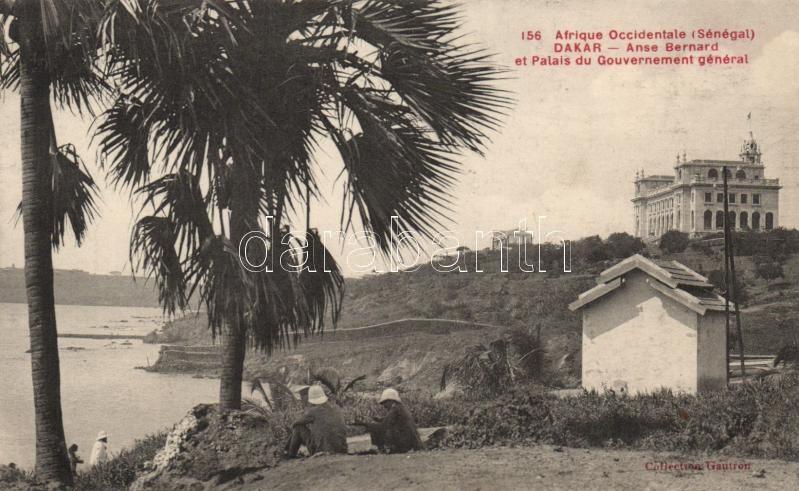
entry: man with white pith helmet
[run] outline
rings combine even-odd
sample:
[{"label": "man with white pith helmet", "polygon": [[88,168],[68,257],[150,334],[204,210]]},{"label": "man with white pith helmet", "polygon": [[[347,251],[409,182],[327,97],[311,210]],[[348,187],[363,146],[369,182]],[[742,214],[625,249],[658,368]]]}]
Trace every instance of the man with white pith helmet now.
[{"label": "man with white pith helmet", "polygon": [[100,431],[95,442],[91,452],[89,464],[92,466],[103,464],[108,461],[108,434],[104,431]]},{"label": "man with white pith helmet", "polygon": [[413,417],[402,402],[398,393],[395,389],[389,388],[383,391],[378,402],[388,411],[383,418],[376,418],[378,422],[366,424],[368,430],[372,439],[372,443],[382,451],[386,451],[390,453],[403,453],[413,450],[421,450],[423,446]]},{"label": "man with white pith helmet", "polygon": [[342,412],[337,406],[329,402],[323,388],[319,385],[312,385],[308,390],[308,402],[310,406],[293,424],[287,452],[289,457],[296,457],[301,446],[305,445],[310,455],[321,452],[332,453],[347,453],[346,426]]}]

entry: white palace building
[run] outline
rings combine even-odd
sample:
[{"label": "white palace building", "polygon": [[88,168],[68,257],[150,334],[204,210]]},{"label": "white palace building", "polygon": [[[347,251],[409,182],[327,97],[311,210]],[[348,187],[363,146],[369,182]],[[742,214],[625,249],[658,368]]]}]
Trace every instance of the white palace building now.
[{"label": "white palace building", "polygon": [[659,175],[645,176],[643,172],[636,173],[634,205],[635,236],[648,240],[655,240],[668,230],[676,230],[688,233],[692,238],[721,231],[724,222],[722,170],[727,167],[729,200],[729,219],[735,230],[769,230],[778,226],[779,206],[779,179],[766,179],[764,165],[761,160],[761,151],[750,132],[750,139],[743,143],[739,160],[686,160],[685,154],[677,158],[674,175]]}]

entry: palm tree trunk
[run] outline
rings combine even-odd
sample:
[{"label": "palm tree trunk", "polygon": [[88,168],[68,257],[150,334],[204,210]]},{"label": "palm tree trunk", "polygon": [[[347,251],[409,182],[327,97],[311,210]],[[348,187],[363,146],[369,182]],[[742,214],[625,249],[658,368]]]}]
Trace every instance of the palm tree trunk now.
[{"label": "palm tree trunk", "polygon": [[[246,348],[246,334],[241,312],[228,312],[228,317],[222,339],[222,366],[220,380],[220,411],[241,410],[242,393],[241,389]],[[234,198],[231,202],[230,229],[230,241],[237,246],[247,232],[239,200]]]},{"label": "palm tree trunk", "polygon": [[246,337],[238,326],[229,323],[222,337],[222,363],[219,398],[220,411],[241,410],[242,393],[241,389],[246,345]]},{"label": "palm tree trunk", "polygon": [[49,82],[41,54],[43,42],[37,33],[37,22],[21,22],[20,64],[21,126],[22,200],[26,286],[36,429],[36,473],[41,479],[70,484],[72,479],[67,456],[61,408],[59,359],[54,301],[51,239],[52,229],[52,212],[49,151],[52,116],[49,100]]}]

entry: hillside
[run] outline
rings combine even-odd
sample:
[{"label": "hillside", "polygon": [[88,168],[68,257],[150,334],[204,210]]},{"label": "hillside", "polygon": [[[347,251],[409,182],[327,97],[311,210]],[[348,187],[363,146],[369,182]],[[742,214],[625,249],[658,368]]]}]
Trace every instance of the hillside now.
[{"label": "hillside", "polygon": [[[474,253],[467,254],[465,260],[469,272],[438,272],[428,264],[412,272],[375,274],[356,279],[347,279],[341,317],[337,327],[341,329],[360,327],[408,318],[449,319],[511,327],[534,328],[541,325],[544,336],[579,331],[579,316],[569,311],[567,306],[579,293],[594,285],[593,273],[601,269],[603,264],[582,268],[582,272],[562,273],[523,273],[511,267],[508,273],[499,272],[499,253],[481,251],[478,265],[486,272],[474,272]],[[185,340],[197,345],[211,340],[205,331],[205,320],[201,317],[193,316],[173,322],[169,329],[171,342]],[[333,331],[329,324],[326,332]]]},{"label": "hillside", "polygon": [[[465,257],[469,272],[440,273],[427,264],[415,271],[372,275],[363,278],[347,280],[343,311],[337,332],[328,327],[323,338],[312,336],[293,349],[269,355],[249,352],[246,363],[246,376],[272,378],[282,371],[286,373],[333,365],[346,380],[365,374],[368,387],[391,381],[407,390],[436,390],[444,367],[463,355],[465,348],[479,343],[486,345],[499,337],[506,328],[519,328],[534,332],[540,327],[547,354],[545,362],[550,367],[560,366],[563,355],[574,355],[564,367],[560,384],[571,387],[579,375],[580,317],[566,308],[580,293],[593,286],[595,274],[612,264],[612,259],[575,265],[573,273],[545,273],[499,272],[499,253],[480,252],[478,259],[484,272],[474,272],[474,252]],[[799,254],[786,258],[783,269],[785,283],[781,289],[770,288],[771,284],[757,277],[751,256],[736,258],[741,286],[745,287],[748,299],[743,314],[745,350],[750,354],[774,354],[788,341],[799,336]],[[200,314],[169,323],[162,333],[151,337],[151,342],[192,345],[209,345],[213,343],[204,316]],[[716,253],[690,251],[678,254],[662,254],[661,258],[678,260],[707,275],[717,270],[720,259]],[[440,333],[424,328],[422,319],[450,319],[490,325]],[[384,323],[402,319],[420,319],[395,324],[396,331],[362,338],[345,335],[347,329]],[[181,364],[171,367],[167,364],[158,370],[198,372],[214,376],[217,370]]]},{"label": "hillside", "polygon": [[[54,270],[54,279],[55,299],[57,304],[70,305],[115,306],[158,307],[157,294],[150,283],[146,283],[144,278],[133,279],[130,275],[100,275],[78,270]],[[26,303],[24,270],[20,268],[1,268],[0,273],[0,303]]]}]

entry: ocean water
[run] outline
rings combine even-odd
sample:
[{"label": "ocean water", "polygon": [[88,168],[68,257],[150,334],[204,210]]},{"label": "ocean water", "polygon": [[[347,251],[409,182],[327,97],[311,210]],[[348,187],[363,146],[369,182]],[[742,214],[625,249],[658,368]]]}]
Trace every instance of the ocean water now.
[{"label": "ocean water", "polygon": [[[171,427],[193,406],[202,402],[214,402],[218,397],[218,380],[152,373],[134,368],[156,362],[159,346],[145,344],[138,340],[129,341],[59,338],[62,407],[67,444],[78,443],[78,454],[87,462],[96,434],[101,430],[108,431],[110,451],[115,453],[148,434]],[[29,339],[27,328],[27,305],[0,303],[0,463],[14,462],[22,467],[32,468],[35,458],[35,436],[32,385],[30,372]],[[58,305],[56,309],[59,332],[89,334],[144,334],[161,326],[163,319],[159,309],[128,307],[66,306]]]}]

